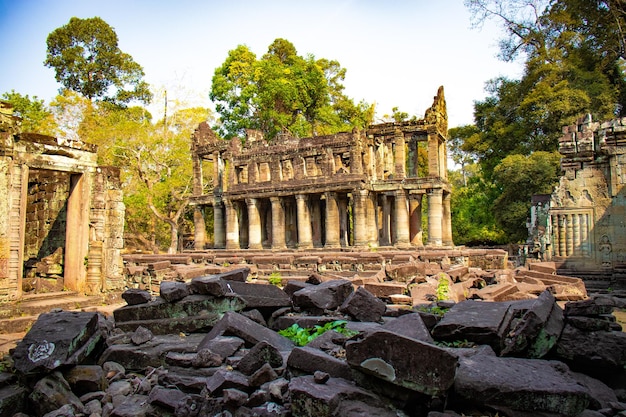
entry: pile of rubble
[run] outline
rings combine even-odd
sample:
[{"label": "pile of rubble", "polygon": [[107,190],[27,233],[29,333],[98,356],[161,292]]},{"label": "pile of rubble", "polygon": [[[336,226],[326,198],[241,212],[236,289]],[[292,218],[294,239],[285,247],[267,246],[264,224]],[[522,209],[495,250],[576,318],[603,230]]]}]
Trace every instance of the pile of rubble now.
[{"label": "pile of rubble", "polygon": [[[418,291],[427,299],[445,294],[454,300],[455,288],[462,288],[463,301],[427,301],[403,308],[390,305],[389,300],[348,279],[329,279],[313,273],[307,281],[289,281],[282,287],[248,282],[248,267],[194,278],[187,282],[162,281],[158,297],[143,289],[129,289],[122,295],[128,305],[114,311],[114,321],[97,313],[60,311],[43,314],[11,354],[14,373],[0,373],[0,416],[91,416],[116,417],[169,416],[424,416],[435,417],[468,415],[529,416],[617,416],[626,414],[626,336],[612,314],[614,307],[625,308],[622,299],[605,295],[565,302],[554,297],[579,291],[565,291],[561,283],[543,285],[543,290],[536,295],[540,280],[499,283],[518,287],[516,291],[507,290],[509,301],[485,302],[478,295],[486,297],[487,276],[448,273],[407,284],[416,299]],[[319,329],[330,328],[303,346],[278,333],[285,329]]]}]

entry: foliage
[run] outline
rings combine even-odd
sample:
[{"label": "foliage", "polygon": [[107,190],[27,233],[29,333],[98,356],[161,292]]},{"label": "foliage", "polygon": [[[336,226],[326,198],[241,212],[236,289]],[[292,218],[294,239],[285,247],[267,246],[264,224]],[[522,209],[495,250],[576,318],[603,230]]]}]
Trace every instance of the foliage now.
[{"label": "foliage", "polygon": [[210,95],[220,117],[219,131],[224,137],[243,136],[246,129],[260,129],[268,140],[273,140],[279,133],[286,132],[298,137],[334,133],[368,125],[373,116],[373,107],[362,102],[357,104],[343,94],[345,71],[336,60],[315,59],[313,55],[299,56],[293,44],[286,40],[278,38],[270,45],[267,53],[260,59],[243,44],[229,52],[225,62],[214,73]]},{"label": "foliage", "polygon": [[547,152],[537,151],[527,157],[522,155],[510,155],[503,159],[501,163],[494,169],[494,183],[499,192],[499,196],[495,200],[493,205],[496,219],[501,226],[508,232],[510,241],[517,242],[526,240],[527,235],[526,220],[530,210],[532,194],[551,194],[554,186],[558,183],[560,171],[560,156],[558,152]]},{"label": "foliage", "polygon": [[22,95],[12,90],[9,92],[4,92],[1,99],[13,105],[14,114],[22,118],[21,127],[23,132],[34,132],[49,135],[54,135],[56,125],[52,113],[46,107],[44,101],[39,99],[35,95],[31,98],[27,95]]},{"label": "foliage", "polygon": [[449,278],[444,274],[440,272],[438,280],[438,284],[436,292],[436,296],[438,301],[448,300],[450,297],[450,285]]},{"label": "foliage", "polygon": [[477,346],[476,343],[463,339],[465,340],[456,340],[451,342],[443,341],[435,341],[435,344],[439,346],[453,348],[473,348]]},{"label": "foliage", "polygon": [[430,306],[425,306],[419,307],[419,311],[421,311],[435,315],[440,316],[444,316],[449,310],[449,308],[442,307],[435,305],[428,305]]},{"label": "foliage", "polygon": [[55,70],[55,78],[66,88],[82,95],[90,100],[104,100],[120,105],[125,105],[132,101],[149,102],[151,97],[148,85],[143,79],[144,73],[142,67],[135,62],[132,57],[119,49],[117,36],[112,27],[99,17],[83,19],[72,17],[69,23],[54,30],[47,36],[47,54],[44,65]]},{"label": "foliage", "polygon": [[281,272],[272,272],[269,277],[268,280],[268,282],[272,285],[281,286],[282,284],[282,277],[280,273]]},{"label": "foliage", "polygon": [[302,328],[296,323],[289,327],[278,332],[281,335],[295,342],[299,346],[304,346],[327,331],[332,330],[350,337],[351,337],[359,333],[345,328],[347,322],[342,320],[329,322],[322,326],[317,325],[312,328]]},{"label": "foliage", "polygon": [[[605,120],[621,114],[626,103],[626,80],[624,76],[625,40],[623,32],[626,17],[624,3],[616,0],[464,0],[472,15],[474,24],[480,26],[488,19],[494,19],[501,24],[505,34],[500,43],[501,58],[505,60],[523,59],[524,71],[519,81],[500,77],[488,82],[486,88],[489,96],[474,103],[474,126],[464,126],[450,131],[450,150],[455,163],[461,166],[463,182],[455,184],[452,203],[456,242],[469,244],[484,242],[524,241],[527,233],[525,226],[532,194],[551,192],[559,175],[557,148],[563,126],[571,124],[579,117],[588,113],[596,120]],[[474,162],[479,165],[469,172]]]}]

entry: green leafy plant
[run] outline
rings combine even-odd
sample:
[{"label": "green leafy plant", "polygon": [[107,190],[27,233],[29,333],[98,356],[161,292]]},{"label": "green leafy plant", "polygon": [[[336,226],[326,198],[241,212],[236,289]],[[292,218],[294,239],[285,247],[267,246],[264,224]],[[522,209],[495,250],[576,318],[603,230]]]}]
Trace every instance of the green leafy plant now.
[{"label": "green leafy plant", "polygon": [[347,322],[342,320],[336,320],[338,321],[329,322],[322,326],[317,325],[311,328],[302,328],[296,323],[289,327],[278,332],[281,335],[291,340],[299,346],[304,346],[327,331],[333,330],[342,334],[348,337],[351,337],[359,333],[345,328]]},{"label": "green leafy plant", "polygon": [[438,284],[436,296],[438,301],[441,301],[449,299],[450,293],[449,282],[447,278],[444,274],[440,274],[438,281]]},{"label": "green leafy plant", "polygon": [[433,306],[427,306],[421,307],[420,306],[419,311],[421,311],[439,316],[443,316],[444,314],[448,312],[449,308],[441,307],[440,307],[436,305],[431,305]]},{"label": "green leafy plant", "polygon": [[476,344],[467,340],[458,340],[450,342],[440,341],[436,341],[435,344],[436,344],[443,347],[462,348],[471,348],[476,347]]},{"label": "green leafy plant", "polygon": [[268,280],[269,283],[273,285],[280,286],[282,285],[282,277],[280,273],[281,272],[272,272],[269,277]]}]

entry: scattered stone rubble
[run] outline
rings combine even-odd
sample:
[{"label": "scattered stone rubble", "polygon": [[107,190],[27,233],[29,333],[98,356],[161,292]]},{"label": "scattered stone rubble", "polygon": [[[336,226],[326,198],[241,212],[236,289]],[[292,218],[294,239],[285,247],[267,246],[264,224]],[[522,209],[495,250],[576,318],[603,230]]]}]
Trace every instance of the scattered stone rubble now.
[{"label": "scattered stone rubble", "polygon": [[[0,416],[90,416],[95,417],[192,416],[407,416],[452,417],[461,415],[618,417],[626,414],[626,336],[612,314],[614,308],[626,308],[623,298],[606,295],[588,297],[580,280],[554,275],[540,265],[531,270],[485,272],[477,269],[451,268],[428,275],[420,265],[409,263],[386,268],[386,282],[365,284],[314,273],[305,281],[291,280],[282,287],[251,282],[247,266],[183,281],[162,281],[158,297],[143,289],[129,289],[122,295],[127,305],[114,311],[113,320],[95,312],[55,311],[42,315],[12,353],[14,373],[0,373]],[[330,330],[302,347],[277,332],[291,326],[310,327],[344,319],[348,329],[359,333],[352,337]],[[408,288],[412,305],[394,305],[384,284]]]}]

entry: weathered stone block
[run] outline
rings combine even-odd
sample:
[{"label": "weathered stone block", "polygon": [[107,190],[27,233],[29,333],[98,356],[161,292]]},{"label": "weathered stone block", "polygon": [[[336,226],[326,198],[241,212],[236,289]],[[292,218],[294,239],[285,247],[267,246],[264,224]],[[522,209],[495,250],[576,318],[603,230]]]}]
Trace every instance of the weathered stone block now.
[{"label": "weathered stone block", "polygon": [[[322,417],[368,415],[383,417],[392,417],[398,414],[386,408],[380,399],[370,392],[366,391],[343,379],[337,378],[330,378],[326,383],[316,383],[313,376],[303,376],[290,379],[289,388],[291,403],[291,411],[295,417],[315,416]],[[358,412],[354,410],[360,405]]]},{"label": "weathered stone block", "polygon": [[478,354],[459,358],[459,366],[454,384],[454,390],[457,395],[465,400],[479,404],[487,404],[532,413],[553,413],[564,416],[576,416],[586,408],[589,403],[589,392],[585,387],[577,383],[569,371],[566,365],[560,362],[517,358],[502,358],[490,355]]},{"label": "weathered stone block", "polygon": [[212,339],[219,336],[228,335],[239,337],[252,346],[262,341],[265,341],[282,351],[290,351],[294,346],[290,340],[267,328],[236,312],[230,311],[225,313],[221,320],[217,322],[211,331],[205,337],[197,349],[203,349],[209,342]]},{"label": "weathered stone block", "polygon": [[445,392],[453,385],[458,359],[447,351],[434,345],[410,338],[384,330],[378,330],[366,335],[362,340],[346,342],[346,357],[349,364],[362,371],[399,386],[424,394],[436,396]]},{"label": "weathered stone block", "polygon": [[346,361],[339,359],[327,354],[320,350],[307,346],[303,347],[298,347],[292,350],[286,363],[290,367],[306,373],[313,373],[317,371],[327,372],[331,377],[351,379],[351,371],[350,367]]},{"label": "weathered stone block", "polygon": [[386,310],[386,306],[384,302],[362,287],[358,287],[356,291],[350,294],[339,309],[341,312],[346,313],[358,321],[371,322],[380,322],[383,314]]},{"label": "weathered stone block", "polygon": [[51,371],[63,365],[73,365],[78,364],[88,356],[96,347],[101,338],[98,328],[98,313],[62,311],[58,312],[41,314],[30,330],[15,348],[12,357],[16,369],[24,374],[42,371]]},{"label": "weathered stone block", "polygon": [[321,284],[304,288],[294,293],[292,299],[294,305],[304,309],[328,310],[337,308],[345,301],[349,294],[353,292],[353,288],[352,283],[348,280],[333,280],[321,283]]}]

